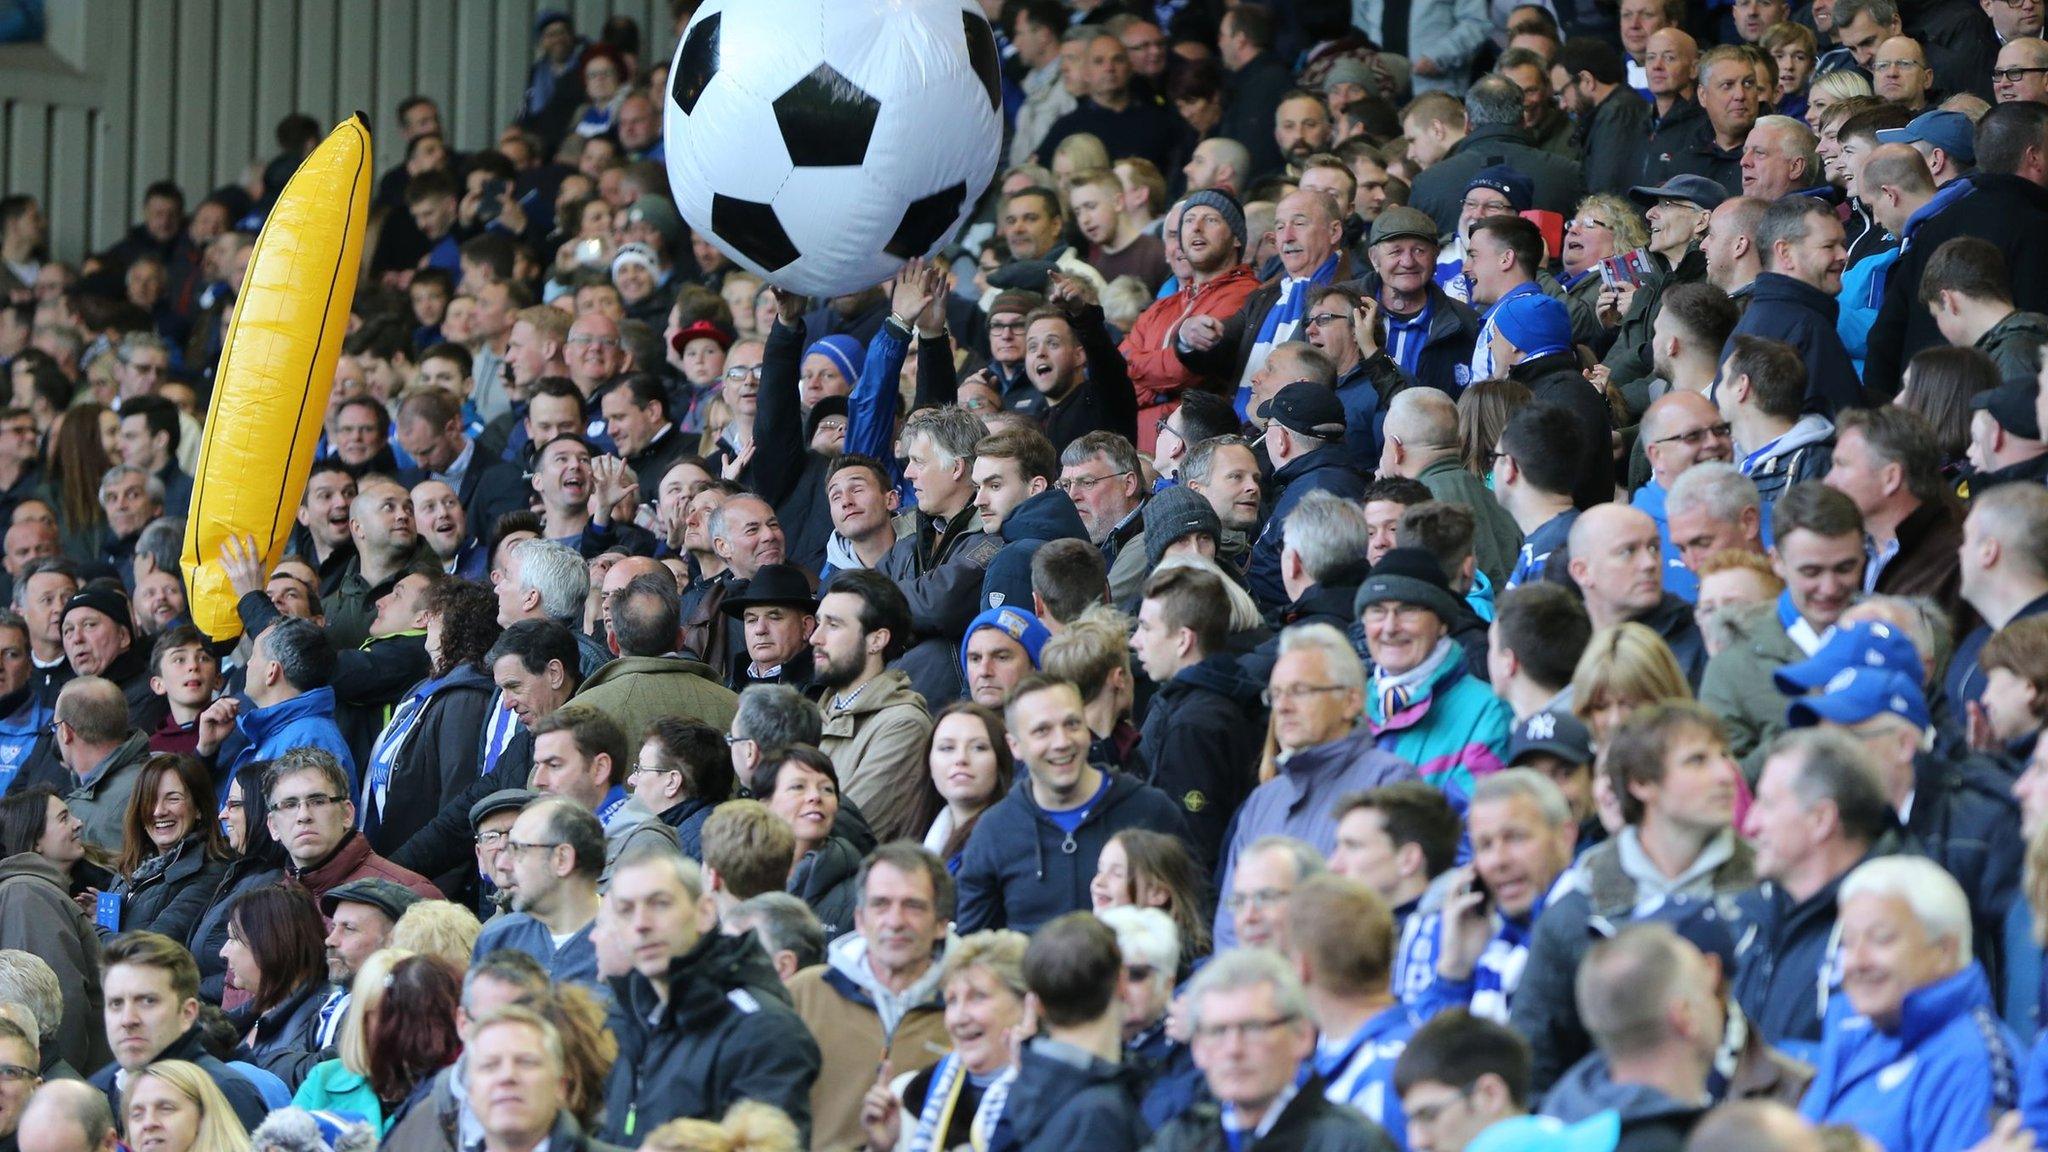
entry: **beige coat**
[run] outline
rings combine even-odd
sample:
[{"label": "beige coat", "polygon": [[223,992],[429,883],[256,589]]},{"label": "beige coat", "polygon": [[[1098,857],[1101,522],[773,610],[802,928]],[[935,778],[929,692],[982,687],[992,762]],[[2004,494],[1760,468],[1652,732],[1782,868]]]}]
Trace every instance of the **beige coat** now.
[{"label": "beige coat", "polygon": [[879,841],[921,838],[926,829],[910,827],[927,769],[927,747],[932,727],[929,710],[923,697],[912,688],[907,674],[890,668],[868,683],[843,710],[835,706],[835,694],[828,691],[822,703],[824,723],[820,749],[832,760],[838,774],[842,794],[853,800],[867,819]]}]

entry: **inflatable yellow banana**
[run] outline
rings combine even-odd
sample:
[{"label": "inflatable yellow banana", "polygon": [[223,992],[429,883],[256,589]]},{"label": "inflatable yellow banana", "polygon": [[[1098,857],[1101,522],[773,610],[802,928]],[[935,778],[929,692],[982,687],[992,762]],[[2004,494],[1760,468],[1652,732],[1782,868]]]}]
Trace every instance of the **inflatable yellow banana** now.
[{"label": "inflatable yellow banana", "polygon": [[253,250],[219,364],[192,496],[182,559],[193,622],[210,637],[222,641],[241,634],[235,594],[219,562],[221,546],[229,536],[254,536],[268,566],[279,560],[311,467],[354,295],[374,179],[369,127],[361,112],[338,126],[295,172],[270,213]]}]

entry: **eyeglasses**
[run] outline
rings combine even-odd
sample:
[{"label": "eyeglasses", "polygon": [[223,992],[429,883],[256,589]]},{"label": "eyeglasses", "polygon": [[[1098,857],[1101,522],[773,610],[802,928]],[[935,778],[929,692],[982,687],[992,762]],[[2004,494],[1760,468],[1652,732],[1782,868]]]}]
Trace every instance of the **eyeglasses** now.
[{"label": "eyeglasses", "polygon": [[742,737],[735,734],[728,733],[723,736],[725,742],[728,747],[733,747],[743,743],[753,743],[752,738]]},{"label": "eyeglasses", "polygon": [[1262,909],[1271,909],[1280,906],[1291,896],[1291,892],[1270,888],[1244,892],[1233,892],[1224,899],[1224,906],[1235,914],[1250,908]]},{"label": "eyeglasses", "polygon": [[1880,60],[1873,63],[1873,71],[1881,73],[1894,73],[1914,71],[1926,67],[1923,62],[1911,60]]},{"label": "eyeglasses", "polygon": [[1431,613],[1430,609],[1421,605],[1398,603],[1377,603],[1366,606],[1361,615],[1362,620],[1369,625],[1382,623],[1391,617],[1405,624],[1413,623],[1422,615]]},{"label": "eyeglasses", "polygon": [[618,347],[622,342],[616,339],[586,335],[579,335],[568,337],[564,344],[570,347],[578,347],[595,345],[609,347]]},{"label": "eyeglasses", "polygon": [[2048,73],[2048,66],[2041,67],[2014,67],[1993,70],[1990,75],[1994,81],[2011,83],[2020,81],[2028,75],[2040,73]]},{"label": "eyeglasses", "polygon": [[658,775],[670,772],[681,772],[680,767],[669,767],[653,766],[636,763],[628,770],[627,777],[645,774]]},{"label": "eyeglasses", "polygon": [[32,1080],[38,1077],[38,1072],[33,1069],[13,1064],[0,1064],[0,1082],[16,1082]]},{"label": "eyeglasses", "polygon": [[1248,1041],[1257,1038],[1261,1038],[1279,1028],[1294,1022],[1299,1017],[1288,1015],[1261,1020],[1253,1020],[1231,1023],[1198,1025],[1193,1032],[1196,1038],[1212,1042],[1222,1041],[1232,1038]]},{"label": "eyeglasses", "polygon": [[497,851],[509,838],[509,830],[494,830],[476,834],[475,841],[477,846],[488,851]]},{"label": "eyeglasses", "polygon": [[1516,212],[1510,203],[1478,200],[1468,198],[1460,204],[1465,211],[1482,212],[1488,214],[1512,215]]},{"label": "eyeglasses", "polygon": [[1579,217],[1567,222],[1567,230],[1583,230],[1594,229],[1608,231],[1614,231],[1613,226],[1607,222],[1592,217]]},{"label": "eyeglasses", "polygon": [[1320,312],[1309,315],[1306,319],[1305,323],[1308,328],[1319,329],[1350,318],[1344,314],[1331,312]]},{"label": "eyeglasses", "polygon": [[824,432],[845,432],[848,426],[848,421],[842,418],[826,418],[818,424],[817,431]]},{"label": "eyeglasses", "polygon": [[991,321],[988,326],[988,330],[992,333],[1018,333],[1026,330],[1027,324],[1023,319],[1012,321]]},{"label": "eyeglasses", "polygon": [[561,846],[561,842],[521,842],[509,839],[509,834],[506,842],[505,849],[513,854],[515,858],[530,850],[540,850],[551,851],[556,847]]},{"label": "eyeglasses", "polygon": [[724,379],[731,383],[757,382],[762,378],[762,372],[761,367],[757,365],[749,367],[738,367],[728,368],[724,373]]},{"label": "eyeglasses", "polygon": [[1177,439],[1181,438],[1179,433],[1169,425],[1170,417],[1161,417],[1155,423],[1155,434],[1172,435]]},{"label": "eyeglasses", "polygon": [[1665,437],[1652,442],[1658,444],[1668,443],[1676,441],[1684,443],[1687,447],[1696,447],[1709,440],[1721,440],[1729,438],[1732,433],[1731,425],[1724,422]]},{"label": "eyeglasses", "polygon": [[1347,685],[1318,685],[1297,684],[1273,688],[1269,687],[1261,692],[1262,702],[1269,707],[1277,700],[1284,700],[1292,702],[1303,701],[1312,696],[1328,693],[1348,691]]},{"label": "eyeglasses", "polygon": [[1090,492],[1098,485],[1108,480],[1133,474],[1130,470],[1122,470],[1099,477],[1080,477],[1062,478],[1054,485],[1064,493],[1072,494],[1077,491],[1084,493]]},{"label": "eyeglasses", "polygon": [[271,811],[288,816],[294,816],[303,808],[308,814],[317,815],[324,812],[331,806],[347,802],[348,797],[343,795],[312,794],[305,797],[290,797],[274,801],[271,805]]}]

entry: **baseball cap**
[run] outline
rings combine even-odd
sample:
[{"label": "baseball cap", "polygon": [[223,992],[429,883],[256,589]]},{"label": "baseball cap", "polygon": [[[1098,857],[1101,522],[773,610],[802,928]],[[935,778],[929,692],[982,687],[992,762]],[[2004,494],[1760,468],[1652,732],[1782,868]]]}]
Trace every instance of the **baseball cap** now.
[{"label": "baseball cap", "polygon": [[1639,923],[1662,923],[1706,954],[1719,957],[1723,973],[1732,973],[1736,962],[1737,934],[1732,924],[1741,917],[1733,906],[1724,907],[1716,899],[1681,895],[1670,895],[1652,898],[1634,910],[1633,921]]},{"label": "baseball cap", "polygon": [[1903,128],[1877,130],[1876,137],[1880,143],[1904,143],[1927,142],[1966,164],[1975,164],[1974,127],[1967,116],[1957,111],[1935,109],[1917,115]]},{"label": "baseball cap", "polygon": [[1275,396],[1260,407],[1257,415],[1300,434],[1328,441],[1336,441],[1344,435],[1346,421],[1343,407],[1332,389],[1321,384],[1307,381],[1297,381],[1282,388]]},{"label": "baseball cap", "polygon": [[1663,200],[1675,200],[1691,203],[1710,212],[1727,199],[1728,193],[1720,183],[1703,176],[1684,174],[1671,177],[1664,184],[1655,186],[1635,186],[1630,189],[1630,198],[1647,207]]},{"label": "baseball cap", "polygon": [[1579,765],[1591,764],[1594,758],[1590,733],[1584,724],[1569,712],[1561,710],[1548,710],[1534,713],[1516,726],[1511,737],[1507,758],[1508,766],[1520,766],[1525,758],[1541,755],[1554,756],[1570,764]]},{"label": "baseball cap", "polygon": [[2035,400],[2038,389],[2037,377],[2032,373],[2025,371],[2007,376],[1997,388],[1975,394],[1970,401],[1972,409],[1987,411],[2008,434],[2029,440],[2043,439],[2036,415]]},{"label": "baseball cap", "polygon": [[1433,219],[1425,212],[1409,206],[1399,205],[1384,208],[1375,219],[1369,231],[1368,244],[1374,245],[1390,239],[1409,237],[1420,238],[1435,244],[1440,242],[1441,234]]},{"label": "baseball cap", "polygon": [[1827,682],[1820,694],[1800,697],[1792,701],[1787,711],[1787,725],[1794,728],[1811,727],[1825,722],[1843,725],[1857,725],[1882,715],[1894,715],[1924,730],[1932,723],[1917,677],[1878,668],[1851,668],[1838,674]]},{"label": "baseball cap", "polygon": [[1898,672],[1917,678],[1922,670],[1921,656],[1912,641],[1900,629],[1886,621],[1861,621],[1847,626],[1838,626],[1810,658],[1780,667],[1772,676],[1778,690],[1788,696],[1801,696],[1827,683],[1840,673],[1851,668],[1875,668]]}]

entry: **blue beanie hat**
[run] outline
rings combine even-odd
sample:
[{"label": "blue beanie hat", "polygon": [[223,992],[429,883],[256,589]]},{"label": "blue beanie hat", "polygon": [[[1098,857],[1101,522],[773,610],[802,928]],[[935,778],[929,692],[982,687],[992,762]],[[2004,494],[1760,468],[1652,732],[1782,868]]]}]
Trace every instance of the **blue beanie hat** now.
[{"label": "blue beanie hat", "polygon": [[848,335],[834,334],[816,341],[805,350],[804,358],[819,354],[831,360],[850,386],[858,382],[860,364],[864,359],[865,351],[862,343]]},{"label": "blue beanie hat", "polygon": [[1562,302],[1539,291],[1531,291],[1509,297],[1496,307],[1492,319],[1497,329],[1527,359],[1567,351],[1572,347],[1571,321],[1566,307]]},{"label": "blue beanie hat", "polygon": [[976,632],[984,628],[995,628],[1009,635],[1024,647],[1034,669],[1039,667],[1041,649],[1052,638],[1049,629],[1032,611],[1006,606],[986,610],[972,620],[962,639],[959,657],[964,676],[967,665],[968,644]]}]

